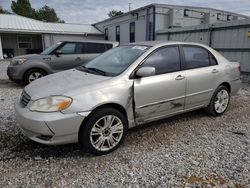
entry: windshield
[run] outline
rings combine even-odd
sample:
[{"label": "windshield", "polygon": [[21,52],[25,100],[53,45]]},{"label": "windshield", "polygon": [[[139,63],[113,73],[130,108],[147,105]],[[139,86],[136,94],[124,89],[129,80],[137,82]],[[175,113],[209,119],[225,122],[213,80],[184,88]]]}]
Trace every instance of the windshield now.
[{"label": "windshield", "polygon": [[59,46],[62,42],[59,42],[51,46],[44,50],[41,54],[44,55],[48,55]]},{"label": "windshield", "polygon": [[106,52],[89,62],[83,66],[79,67],[78,70],[86,71],[87,70],[94,71],[97,73],[108,76],[114,76],[118,75],[128,68],[133,62],[145,52],[148,48],[147,46],[121,46],[112,49]]}]

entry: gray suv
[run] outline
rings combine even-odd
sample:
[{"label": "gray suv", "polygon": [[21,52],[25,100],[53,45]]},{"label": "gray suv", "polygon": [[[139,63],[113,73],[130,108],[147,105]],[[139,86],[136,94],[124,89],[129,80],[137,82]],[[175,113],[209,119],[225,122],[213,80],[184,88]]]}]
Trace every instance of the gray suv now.
[{"label": "gray suv", "polygon": [[93,59],[100,54],[106,51],[119,45],[119,42],[97,41],[63,41],[55,44],[45,50],[41,54],[37,54],[18,56],[13,58],[7,70],[8,75],[10,80],[23,83],[26,85],[35,80],[48,74],[49,74],[69,69],[77,67],[88,62]]}]

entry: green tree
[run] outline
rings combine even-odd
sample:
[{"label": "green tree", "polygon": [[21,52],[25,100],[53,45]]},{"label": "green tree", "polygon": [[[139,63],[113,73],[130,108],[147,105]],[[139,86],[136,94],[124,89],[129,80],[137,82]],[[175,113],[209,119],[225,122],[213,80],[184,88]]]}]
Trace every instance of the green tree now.
[{"label": "green tree", "polygon": [[12,14],[8,11],[3,9],[1,5],[0,7],[0,14]]},{"label": "green tree", "polygon": [[19,15],[38,20],[49,22],[57,22],[64,23],[64,20],[60,20],[57,15],[54,9],[46,5],[41,8],[37,10],[36,10],[33,8],[32,7],[29,1],[30,0],[18,0],[15,2],[16,1],[12,1],[11,8],[13,12]]},{"label": "green tree", "polygon": [[31,18],[36,18],[36,13],[35,9],[32,8],[30,3],[29,0],[18,0],[15,2],[16,1],[12,1],[11,8],[13,12],[19,15]]},{"label": "green tree", "polygon": [[36,11],[37,19],[40,20],[48,22],[57,22],[64,23],[64,20],[60,20],[57,15],[54,9],[46,5],[44,6],[38,10]]},{"label": "green tree", "polygon": [[108,14],[109,17],[113,17],[118,16],[124,14],[122,11],[112,10],[108,13]]}]

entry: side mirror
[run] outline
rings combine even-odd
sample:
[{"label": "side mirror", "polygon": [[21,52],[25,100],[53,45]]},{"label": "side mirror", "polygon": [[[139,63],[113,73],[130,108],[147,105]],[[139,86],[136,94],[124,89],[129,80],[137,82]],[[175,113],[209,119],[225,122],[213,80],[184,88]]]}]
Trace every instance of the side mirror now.
[{"label": "side mirror", "polygon": [[60,56],[62,53],[62,51],[60,50],[56,50],[54,54],[55,56],[60,57]]},{"label": "side mirror", "polygon": [[138,71],[137,69],[136,76],[141,77],[146,77],[155,75],[156,71],[154,67],[144,67],[140,68]]}]

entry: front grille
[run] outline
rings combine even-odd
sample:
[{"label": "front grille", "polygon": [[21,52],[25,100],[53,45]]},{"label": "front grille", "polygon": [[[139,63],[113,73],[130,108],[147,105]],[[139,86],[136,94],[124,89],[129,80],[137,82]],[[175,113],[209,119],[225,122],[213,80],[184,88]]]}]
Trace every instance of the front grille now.
[{"label": "front grille", "polygon": [[30,101],[31,98],[25,91],[24,89],[21,95],[20,101],[23,106],[24,104],[24,107],[26,107]]}]

